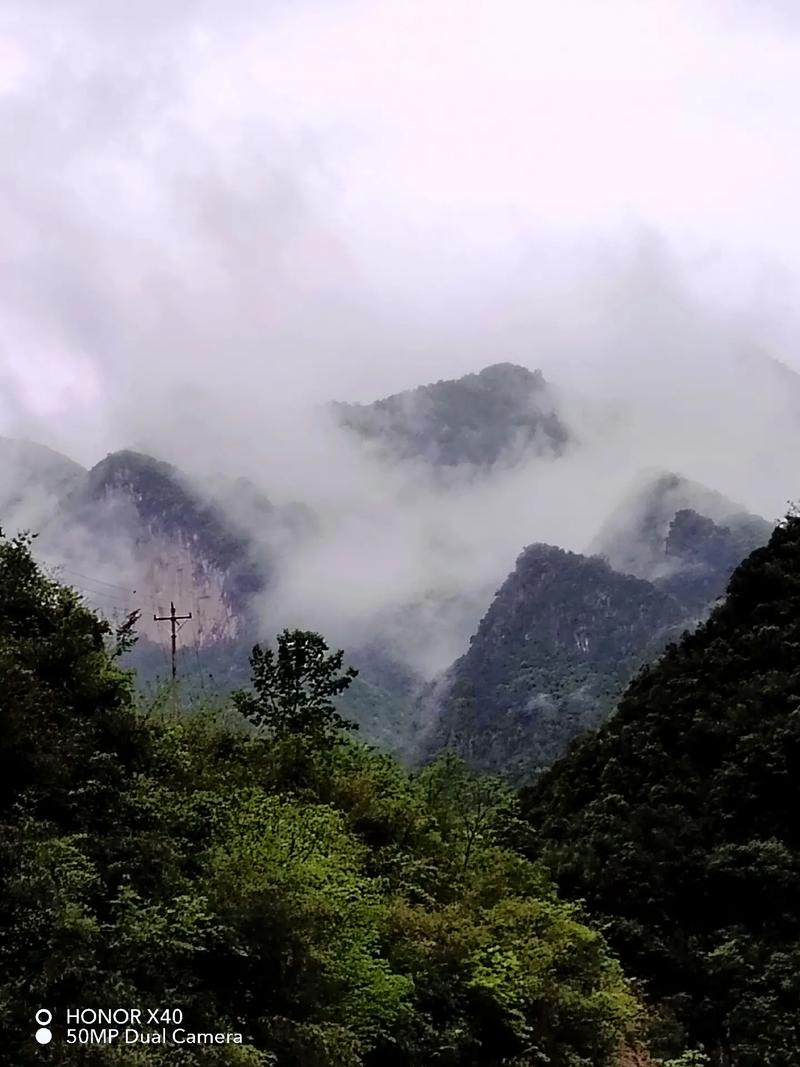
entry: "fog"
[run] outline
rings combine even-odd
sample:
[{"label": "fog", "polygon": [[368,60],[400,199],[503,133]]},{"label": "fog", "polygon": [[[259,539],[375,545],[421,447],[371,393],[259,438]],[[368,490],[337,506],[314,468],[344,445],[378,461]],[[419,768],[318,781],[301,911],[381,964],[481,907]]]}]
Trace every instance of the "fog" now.
[{"label": "fog", "polygon": [[[568,2],[447,0],[155,2],[6,0],[0,12],[0,433],[42,441],[88,466],[112,449],[133,446],[176,463],[202,484],[218,474],[249,476],[275,502],[304,501],[323,519],[324,536],[290,555],[265,614],[323,627],[369,631],[377,617],[431,593],[483,602],[526,544],[539,539],[582,551],[643,470],[677,470],[773,520],[800,491],[795,459],[800,443],[800,387],[769,360],[800,370],[798,315],[800,144],[796,103],[800,90],[800,15],[790,3]],[[565,456],[443,488],[416,468],[381,466],[333,428],[323,405],[331,399],[364,401],[502,361],[543,369],[576,441]],[[418,640],[438,666],[463,638],[458,624],[437,618]]]}]

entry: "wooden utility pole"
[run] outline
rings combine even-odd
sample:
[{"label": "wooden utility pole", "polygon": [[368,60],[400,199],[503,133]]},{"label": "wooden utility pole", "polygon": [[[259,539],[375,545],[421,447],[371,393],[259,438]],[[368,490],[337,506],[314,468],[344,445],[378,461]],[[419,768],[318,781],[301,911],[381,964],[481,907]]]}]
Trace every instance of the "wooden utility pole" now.
[{"label": "wooden utility pole", "polygon": [[192,614],[191,612],[186,615],[177,615],[174,602],[171,602],[171,610],[169,616],[158,616],[154,614],[154,621],[158,622],[163,621],[171,621],[171,643],[172,665],[172,675],[173,681],[176,677],[176,651],[177,645],[176,641],[178,629],[178,622],[180,622],[192,619]]}]

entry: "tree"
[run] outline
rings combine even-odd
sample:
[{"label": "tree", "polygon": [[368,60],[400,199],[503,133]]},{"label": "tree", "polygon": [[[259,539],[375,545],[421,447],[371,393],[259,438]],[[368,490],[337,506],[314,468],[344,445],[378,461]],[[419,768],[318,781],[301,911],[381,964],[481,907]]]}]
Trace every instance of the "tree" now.
[{"label": "tree", "polygon": [[265,730],[278,741],[299,737],[313,743],[313,747],[328,747],[343,731],[357,729],[355,724],[344,719],[336,710],[334,699],[346,690],[358,673],[353,667],[343,670],[343,651],[332,653],[321,635],[308,631],[284,629],[277,639],[277,652],[259,645],[254,646],[250,659],[253,692],[239,690],[232,696],[238,711],[258,729]]},{"label": "tree", "polygon": [[458,875],[462,877],[467,873],[477,848],[483,841],[500,839],[516,813],[516,798],[511,788],[502,779],[476,774],[455,754],[447,753],[426,767],[419,776],[419,784],[426,794],[428,808],[435,813],[440,826],[458,859]]},{"label": "tree", "polygon": [[792,514],[775,530],[768,545],[757,550],[733,572],[726,599],[696,631],[686,635],[632,682],[611,719],[598,731],[579,740],[559,763],[522,795],[522,808],[534,831],[536,854],[546,861],[563,895],[584,900],[629,973],[643,982],[669,1029],[662,1054],[675,1055],[671,1042],[699,1047],[716,1067],[796,1067],[800,1045],[800,820],[800,517]]},{"label": "tree", "polygon": [[[108,818],[108,795],[117,792],[119,777],[134,771],[142,754],[143,731],[132,705],[132,677],[116,664],[112,629],[86,606],[78,593],[43,575],[31,552],[32,537],[23,535],[7,540],[0,532],[0,823],[8,811],[22,809],[53,820],[65,829],[86,829],[90,811],[100,820]],[[124,643],[130,636],[124,633],[116,639]]]}]

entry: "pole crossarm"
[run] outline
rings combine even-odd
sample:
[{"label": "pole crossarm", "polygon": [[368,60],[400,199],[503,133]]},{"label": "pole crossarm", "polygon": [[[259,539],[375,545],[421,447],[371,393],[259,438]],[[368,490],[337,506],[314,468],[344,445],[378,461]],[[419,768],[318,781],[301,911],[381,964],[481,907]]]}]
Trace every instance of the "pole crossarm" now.
[{"label": "pole crossarm", "polygon": [[170,614],[163,616],[153,615],[154,621],[158,622],[169,621],[171,624],[171,642],[172,664],[172,675],[173,681],[176,677],[176,658],[178,623],[192,619],[192,612],[185,615],[178,615],[173,601],[170,606]]}]

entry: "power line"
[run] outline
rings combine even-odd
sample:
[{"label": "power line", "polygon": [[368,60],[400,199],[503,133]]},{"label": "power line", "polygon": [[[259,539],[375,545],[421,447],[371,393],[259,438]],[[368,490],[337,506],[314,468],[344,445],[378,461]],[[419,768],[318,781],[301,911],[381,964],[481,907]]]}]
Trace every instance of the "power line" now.
[{"label": "power line", "polygon": [[124,601],[120,598],[107,594],[101,593],[95,590],[87,589],[79,587],[75,587],[78,592],[85,596],[91,601],[98,599],[111,604],[120,609],[128,610],[131,606],[133,602],[129,599]]},{"label": "power line", "polygon": [[61,564],[57,564],[45,561],[44,565],[67,573],[93,583],[106,586],[128,594],[133,593],[137,591],[128,587],[124,587],[116,583],[111,583],[106,580],[84,574],[65,565]]}]

